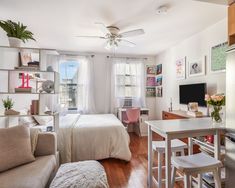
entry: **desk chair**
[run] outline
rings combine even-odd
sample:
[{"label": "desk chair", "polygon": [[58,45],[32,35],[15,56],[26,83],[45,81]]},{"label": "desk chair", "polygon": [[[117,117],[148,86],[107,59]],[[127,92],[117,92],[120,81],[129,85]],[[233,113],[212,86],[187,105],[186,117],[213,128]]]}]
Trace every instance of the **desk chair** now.
[{"label": "desk chair", "polygon": [[[126,126],[127,131],[129,127],[129,125],[133,125],[137,126],[136,125],[138,126],[140,115],[140,108],[128,108],[126,111],[126,119],[123,119],[124,126],[125,124]],[[139,129],[139,133],[140,135],[140,131]]]}]

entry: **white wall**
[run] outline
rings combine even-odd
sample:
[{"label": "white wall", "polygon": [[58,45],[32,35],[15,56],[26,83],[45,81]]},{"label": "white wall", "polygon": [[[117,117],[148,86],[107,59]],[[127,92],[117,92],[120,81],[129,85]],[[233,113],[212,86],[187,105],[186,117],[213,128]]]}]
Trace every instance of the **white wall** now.
[{"label": "white wall", "polygon": [[[188,84],[202,82],[206,82],[207,84],[209,94],[212,94],[225,92],[225,73],[219,73],[215,74],[209,72],[209,64],[210,48],[215,45],[227,41],[227,20],[225,19],[216,24],[209,27],[205,30],[189,38],[157,55],[156,58],[156,64],[163,63],[163,98],[156,98],[156,118],[161,120],[161,115],[163,110],[168,110],[170,103],[170,98],[174,99],[173,100],[173,110],[177,110],[180,109],[185,110],[187,109],[186,105],[180,105],[179,102],[179,88],[178,90],[180,84]],[[186,80],[176,81],[175,62],[177,59],[185,57],[185,55],[187,59],[186,61],[200,58],[206,55],[206,75],[198,77],[190,78],[186,77]],[[200,111],[206,112],[206,108],[201,108]],[[188,75],[188,68],[186,68],[186,71]]]},{"label": "white wall", "polygon": [[[105,110],[106,103],[108,102],[108,97],[106,81],[107,77],[107,71],[109,71],[108,67],[106,66],[107,60],[107,54],[96,54],[93,60],[94,61],[95,73],[94,71],[95,83],[95,98],[96,108],[98,112],[99,113],[103,113],[107,112]],[[155,119],[156,117],[155,107],[156,99],[154,98],[146,98],[146,104],[147,106],[150,110],[150,114],[149,118],[151,119]],[[155,60],[154,56],[148,56],[147,58],[146,65],[153,65],[155,64]],[[133,57],[137,57],[135,56],[130,56]],[[110,91],[108,91],[109,93],[110,95]]]}]

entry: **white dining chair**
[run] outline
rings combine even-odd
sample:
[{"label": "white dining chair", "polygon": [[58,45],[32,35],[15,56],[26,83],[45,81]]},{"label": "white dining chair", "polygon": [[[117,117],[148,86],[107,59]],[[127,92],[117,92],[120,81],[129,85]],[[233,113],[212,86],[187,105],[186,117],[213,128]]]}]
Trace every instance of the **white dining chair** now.
[{"label": "white dining chair", "polygon": [[172,172],[171,187],[173,188],[174,187],[176,171],[177,170],[181,171],[184,175],[184,187],[186,188],[190,188],[190,177],[194,175],[198,175],[198,188],[202,188],[202,174],[205,173],[212,172],[214,176],[215,186],[217,188],[221,188],[221,178],[219,177],[218,168],[222,167],[222,165],[221,161],[202,153],[198,153],[200,154],[188,155],[190,156],[184,156],[172,157],[172,166],[173,164]]},{"label": "white dining chair", "polygon": [[[165,141],[153,141],[152,144],[152,152],[154,156],[154,153],[157,153],[158,159],[158,166],[154,166],[152,169],[153,173],[157,168],[158,174],[157,179],[153,176],[152,178],[154,183],[156,184],[158,188],[160,188],[162,187],[162,183],[165,182],[165,179],[162,178],[162,169],[163,169],[166,167],[162,165],[163,157],[164,152],[165,154],[165,145],[166,145]],[[187,144],[178,139],[175,139],[171,141],[171,144],[172,156],[176,156],[177,152],[178,153],[182,156],[184,156],[184,149],[187,149]],[[179,175],[180,176],[176,177],[176,181],[184,180],[183,179],[183,177]]]}]

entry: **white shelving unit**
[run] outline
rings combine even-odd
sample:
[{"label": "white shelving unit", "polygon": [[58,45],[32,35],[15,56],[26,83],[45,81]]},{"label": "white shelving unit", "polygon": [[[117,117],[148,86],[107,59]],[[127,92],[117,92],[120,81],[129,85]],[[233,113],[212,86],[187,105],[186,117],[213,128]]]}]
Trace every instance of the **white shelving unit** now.
[{"label": "white shelving unit", "polygon": [[[0,98],[3,99],[7,97],[13,98],[14,106],[20,107],[19,103],[21,103],[21,106],[27,107],[27,109],[30,109],[31,100],[39,100],[39,107],[37,116],[53,116],[53,120],[54,130],[57,130],[59,126],[59,115],[54,108],[55,104],[58,104],[59,85],[60,79],[58,71],[58,52],[53,49],[29,48],[15,48],[3,46],[0,46],[0,79],[2,83],[0,85]],[[33,88],[32,92],[20,92],[22,93],[15,92],[15,88],[21,85],[21,80],[19,77],[20,72],[21,73],[36,74],[40,75],[41,82],[48,80],[52,80],[54,83],[54,89],[51,93],[47,93],[43,91],[39,92],[37,80],[31,79],[29,85]],[[32,60],[39,61],[39,66],[38,70],[24,69],[15,69],[15,67],[19,67],[20,56],[20,52],[32,53]],[[34,116],[34,114],[4,115],[3,109],[1,109],[0,118],[4,118],[6,127],[10,124],[12,119],[21,117]],[[45,107],[51,106],[50,110],[53,113],[47,114],[45,112]],[[49,65],[55,70],[50,72],[46,70]],[[19,109],[16,108],[16,110],[21,110]]]}]

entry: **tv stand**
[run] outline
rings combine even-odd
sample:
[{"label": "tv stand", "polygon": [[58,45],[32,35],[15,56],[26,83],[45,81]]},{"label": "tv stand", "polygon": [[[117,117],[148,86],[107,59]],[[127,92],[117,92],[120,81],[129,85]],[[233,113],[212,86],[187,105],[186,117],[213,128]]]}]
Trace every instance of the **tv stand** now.
[{"label": "tv stand", "polygon": [[188,115],[187,112],[188,111],[178,110],[174,110],[170,112],[168,111],[162,111],[162,118],[163,120],[174,119],[184,119],[195,118],[199,118],[206,117],[205,115],[200,117],[196,117]]}]

